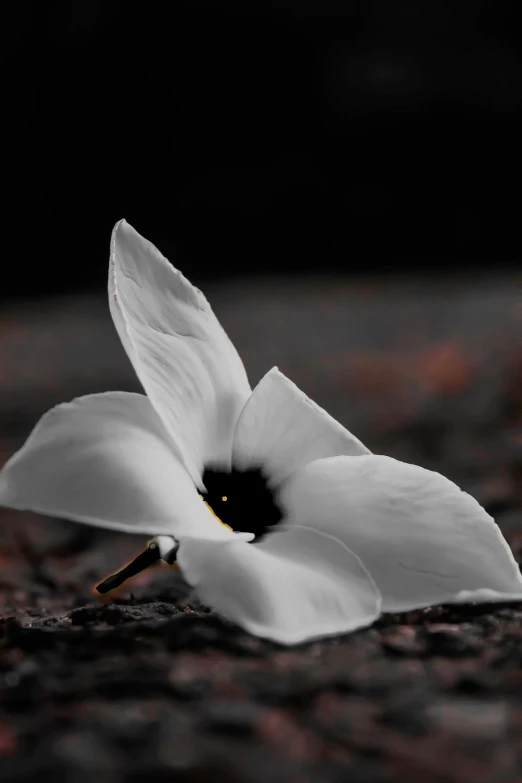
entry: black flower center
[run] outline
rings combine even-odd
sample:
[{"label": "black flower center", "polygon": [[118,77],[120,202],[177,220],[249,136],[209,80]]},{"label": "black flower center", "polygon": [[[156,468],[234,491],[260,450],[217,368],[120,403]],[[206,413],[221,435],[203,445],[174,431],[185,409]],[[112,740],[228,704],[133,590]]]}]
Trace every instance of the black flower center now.
[{"label": "black flower center", "polygon": [[244,471],[234,469],[230,472],[219,471],[208,467],[203,474],[203,482],[207,490],[203,495],[204,500],[209,504],[216,515],[224,523],[228,525],[234,530],[254,533],[256,539],[262,537],[275,525],[282,519],[282,512],[268,486],[265,478],[261,469],[255,468]]}]

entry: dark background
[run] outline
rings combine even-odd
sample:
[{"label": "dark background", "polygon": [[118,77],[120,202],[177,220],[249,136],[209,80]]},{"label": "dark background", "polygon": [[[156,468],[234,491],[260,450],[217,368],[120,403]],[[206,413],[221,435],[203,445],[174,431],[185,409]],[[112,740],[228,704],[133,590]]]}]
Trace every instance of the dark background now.
[{"label": "dark background", "polygon": [[3,169],[2,298],[104,289],[110,230],[123,216],[195,280],[277,271],[305,273],[329,269],[347,272],[506,266],[519,259],[516,148],[516,113],[520,106],[520,66],[515,47],[518,30],[509,2],[478,0],[239,0],[140,3],[63,0],[59,2],[20,2],[3,5],[2,68],[4,120]]}]

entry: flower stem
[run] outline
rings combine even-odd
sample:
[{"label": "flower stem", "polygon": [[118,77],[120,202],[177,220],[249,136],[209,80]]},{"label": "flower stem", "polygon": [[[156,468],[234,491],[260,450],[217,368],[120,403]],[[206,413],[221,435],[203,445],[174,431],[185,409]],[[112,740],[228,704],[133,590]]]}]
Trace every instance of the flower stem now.
[{"label": "flower stem", "polygon": [[149,546],[146,550],[139,555],[130,563],[117,573],[110,576],[98,585],[96,589],[100,594],[105,595],[110,591],[120,586],[125,581],[141,572],[160,559],[158,548]]}]

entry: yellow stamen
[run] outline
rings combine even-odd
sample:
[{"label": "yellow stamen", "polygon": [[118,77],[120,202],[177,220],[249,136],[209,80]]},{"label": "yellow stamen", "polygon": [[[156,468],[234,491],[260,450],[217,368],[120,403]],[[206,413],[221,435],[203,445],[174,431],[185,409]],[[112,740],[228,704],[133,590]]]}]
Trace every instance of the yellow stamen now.
[{"label": "yellow stamen", "polygon": [[209,509],[213,515],[218,521],[219,522],[226,527],[231,530],[233,530],[230,526],[223,522],[215,513],[211,506],[205,501],[204,502],[205,504]]}]

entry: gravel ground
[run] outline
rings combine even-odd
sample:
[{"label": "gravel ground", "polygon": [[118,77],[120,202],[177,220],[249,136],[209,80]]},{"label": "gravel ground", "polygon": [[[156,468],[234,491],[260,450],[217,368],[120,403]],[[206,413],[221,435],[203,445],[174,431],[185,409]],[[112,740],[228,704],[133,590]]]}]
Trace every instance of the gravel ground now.
[{"label": "gravel ground", "polygon": [[[520,783],[522,779],[522,605],[439,607],[402,615],[385,615],[370,628],[342,637],[286,649],[254,638],[201,606],[178,572],[160,567],[149,569],[106,600],[95,596],[90,587],[142,549],[143,540],[26,513],[0,510],[0,780],[16,783],[45,779],[67,783],[137,783],[145,779],[234,783]],[[520,563],[522,550],[522,299],[519,279],[496,277],[481,281],[420,279],[402,282],[333,280],[238,282],[206,292],[244,359],[253,384],[275,364],[379,454],[384,453],[443,472],[480,500],[497,520]],[[105,298],[87,297],[7,308],[0,317],[0,449],[3,460],[20,445],[41,412],[75,395],[110,389],[139,389],[107,317]]]}]

